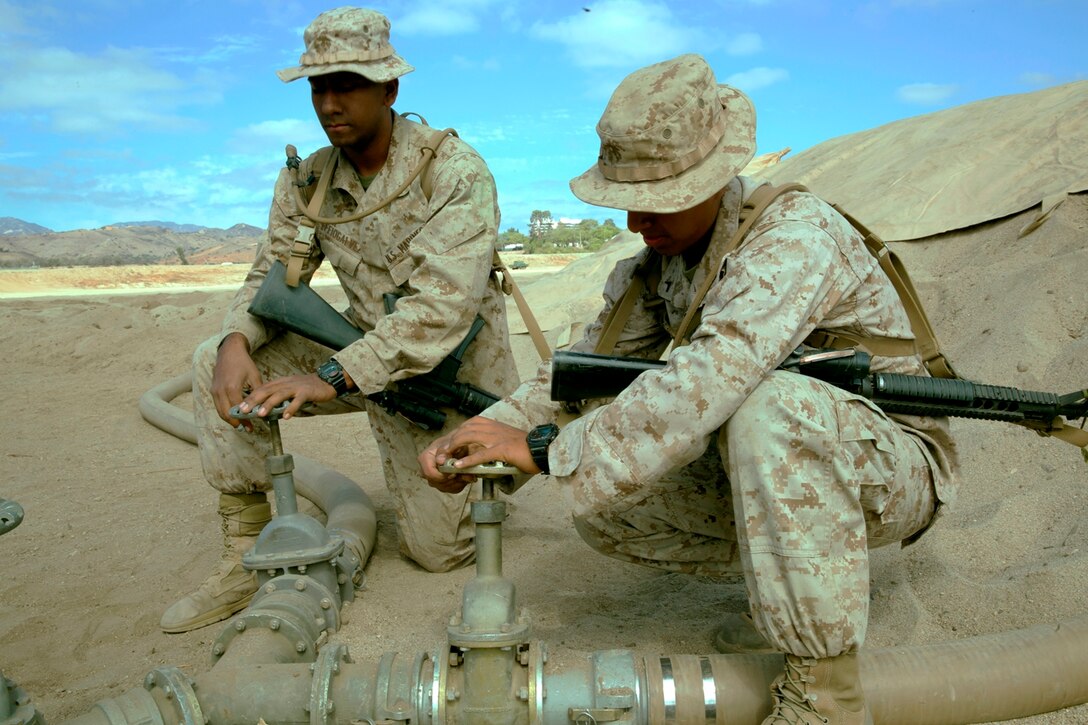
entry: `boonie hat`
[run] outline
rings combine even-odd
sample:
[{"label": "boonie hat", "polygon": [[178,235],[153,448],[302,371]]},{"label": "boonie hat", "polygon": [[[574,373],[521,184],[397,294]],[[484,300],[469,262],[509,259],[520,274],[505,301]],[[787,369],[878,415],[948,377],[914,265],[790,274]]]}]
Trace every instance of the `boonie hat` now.
[{"label": "boonie hat", "polygon": [[638,70],[626,77],[613,93],[596,128],[601,141],[598,163],[570,182],[572,192],[585,203],[628,211],[650,211],[668,213],[690,209],[720,190],[745,167],[755,154],[755,111],[749,98],[736,88],[718,84],[708,63],[700,55],[688,54]]},{"label": "boonie hat", "polygon": [[375,10],[352,7],[340,7],[320,14],[304,31],[305,51],[300,58],[298,66],[277,71],[278,77],[286,83],[305,77],[346,71],[361,75],[376,83],[384,83],[410,72],[415,69],[397,55],[389,40],[390,24],[386,16]]}]

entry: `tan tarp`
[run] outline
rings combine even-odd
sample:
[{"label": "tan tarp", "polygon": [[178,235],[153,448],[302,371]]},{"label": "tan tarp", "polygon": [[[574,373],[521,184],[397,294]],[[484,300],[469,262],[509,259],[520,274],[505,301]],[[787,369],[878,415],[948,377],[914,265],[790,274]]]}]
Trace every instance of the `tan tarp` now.
[{"label": "tan tarp", "polygon": [[832,139],[757,172],[759,176],[773,182],[800,181],[825,198],[837,202],[887,240],[910,240],[958,229],[1016,213],[1046,201],[1051,209],[1066,193],[1088,190],[1088,80],[1025,94],[998,97],[891,123],[877,128]]}]

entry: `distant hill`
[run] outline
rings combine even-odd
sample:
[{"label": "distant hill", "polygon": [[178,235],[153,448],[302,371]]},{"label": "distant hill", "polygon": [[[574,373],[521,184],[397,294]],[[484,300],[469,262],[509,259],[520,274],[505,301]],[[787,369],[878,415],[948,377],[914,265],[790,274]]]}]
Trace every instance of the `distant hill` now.
[{"label": "distant hill", "polygon": [[14,268],[64,266],[93,266],[139,264],[215,264],[229,262],[248,263],[253,260],[256,248],[265,230],[245,224],[238,224],[226,229],[221,229],[160,222],[128,222],[95,229],[57,232],[13,218],[0,219],[0,268]]},{"label": "distant hill", "polygon": [[120,222],[108,225],[112,227],[156,227],[175,232],[184,233],[197,232],[205,228],[199,225],[189,224],[178,224],[173,222],[155,221],[135,221],[131,222]]},{"label": "distant hill", "polygon": [[42,226],[11,217],[0,217],[0,237],[27,234],[40,234],[53,232],[52,230]]}]

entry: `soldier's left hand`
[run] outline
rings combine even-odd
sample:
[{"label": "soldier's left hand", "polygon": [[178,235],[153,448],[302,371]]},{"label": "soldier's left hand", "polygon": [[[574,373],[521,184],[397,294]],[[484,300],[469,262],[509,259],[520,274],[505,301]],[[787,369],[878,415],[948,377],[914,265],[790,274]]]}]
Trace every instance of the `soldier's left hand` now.
[{"label": "soldier's left hand", "polygon": [[466,421],[452,433],[437,439],[421,453],[419,460],[423,474],[431,486],[440,490],[452,493],[462,490],[466,484],[475,478],[460,474],[444,474],[437,468],[448,461],[458,468],[469,468],[494,461],[502,461],[526,473],[535,474],[541,472],[533,460],[526,441],[526,431],[484,417],[476,416]]},{"label": "soldier's left hand", "polygon": [[281,417],[285,420],[289,419],[308,402],[321,403],[337,398],[336,390],[330,385],[322,380],[315,374],[287,376],[269,381],[254,389],[238,406],[242,413],[253,411],[262,417],[285,400],[292,400]]}]

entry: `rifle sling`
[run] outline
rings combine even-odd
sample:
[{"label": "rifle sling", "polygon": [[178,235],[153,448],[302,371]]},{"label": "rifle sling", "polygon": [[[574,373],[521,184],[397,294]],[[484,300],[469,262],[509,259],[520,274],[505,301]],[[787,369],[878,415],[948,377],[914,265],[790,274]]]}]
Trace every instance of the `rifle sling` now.
[{"label": "rifle sling", "polygon": [[[913,344],[931,376],[941,378],[959,378],[950,362],[940,350],[935,333],[905,267],[895,253],[875,234],[838,204],[832,204],[833,208],[849,222],[863,237],[865,244],[895,288],[907,313],[915,339]],[[887,354],[875,348],[883,338],[866,338],[863,344],[867,346],[872,342],[873,348],[869,351],[883,355]]]},{"label": "rifle sling", "polygon": [[[286,267],[285,283],[293,288],[298,285],[303,264],[309,257],[313,245],[315,226],[313,219],[319,212],[333,175],[338,154],[334,148],[326,155],[318,185],[307,206],[298,205],[303,212],[290,253]],[[296,202],[301,201],[301,193],[297,181],[298,168],[295,168],[296,182],[294,186],[297,197]]]},{"label": "rifle sling", "polygon": [[449,128],[433,132],[420,150],[421,156],[418,164],[397,189],[375,204],[343,217],[324,217],[319,214],[339,156],[339,150],[331,148],[325,161],[317,187],[308,204],[303,203],[300,184],[295,184],[296,203],[303,216],[288,261],[286,282],[291,286],[297,286],[303,262],[309,256],[313,243],[314,227],[318,224],[342,224],[360,220],[388,206],[408,188],[414,180],[426,171],[421,181],[421,187],[428,201],[432,192],[430,168],[439,148],[446,139],[458,135],[454,129]]},{"label": "rifle sling", "polygon": [[551,356],[551,349],[528,303],[516,282],[511,272],[501,259],[496,249],[493,254],[492,271],[502,274],[501,288],[504,293],[513,297],[539,356],[541,360],[548,360]]},{"label": "rifle sling", "polygon": [[802,184],[790,183],[775,187],[764,184],[760,186],[744,201],[739,214],[740,222],[737,229],[725,246],[698,290],[683,320],[674,335],[673,344],[674,348],[686,343],[695,325],[694,320],[695,316],[701,309],[703,301],[710,288],[719,278],[727,255],[741,246],[751,228],[772,202],[779,196],[790,191],[808,191]]}]

